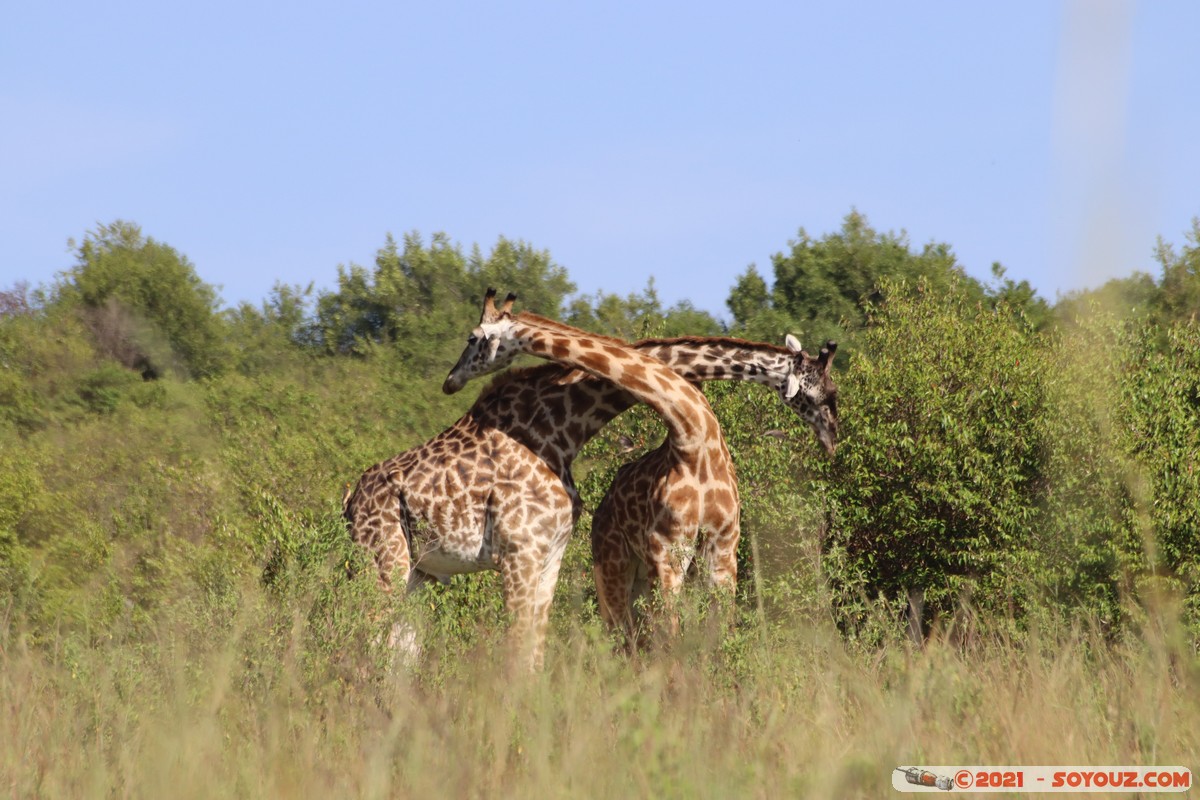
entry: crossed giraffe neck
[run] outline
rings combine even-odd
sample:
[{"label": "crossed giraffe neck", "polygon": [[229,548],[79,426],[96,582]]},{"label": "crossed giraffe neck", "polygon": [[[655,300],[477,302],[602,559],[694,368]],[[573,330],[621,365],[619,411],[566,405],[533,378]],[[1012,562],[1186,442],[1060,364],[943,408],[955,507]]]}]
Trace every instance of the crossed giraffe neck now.
[{"label": "crossed giraffe neck", "polygon": [[[526,312],[488,311],[486,305],[484,318],[442,387],[448,394],[461,390],[468,379],[504,368],[521,352],[535,355],[584,371],[611,384],[609,388],[584,399],[585,392],[570,392],[580,399],[579,409],[565,427],[566,437],[544,437],[538,451],[556,450],[554,461],[567,467],[581,446],[617,413],[640,401],[652,407],[665,421],[673,447],[697,448],[720,432],[702,393],[660,360],[617,340],[593,334]],[[581,377],[559,373],[558,379],[568,386]],[[530,385],[528,372],[515,380]],[[513,416],[511,422],[520,425],[520,418]],[[539,399],[529,395],[525,400],[535,402]]]},{"label": "crossed giraffe neck", "polygon": [[636,343],[634,347],[665,362],[692,381],[724,380],[752,382],[768,386],[776,391],[782,402],[808,423],[829,456],[835,453],[837,432],[837,391],[830,374],[837,343],[829,340],[816,357],[807,353],[793,336],[787,334],[784,347],[765,343],[718,337],[689,337],[681,339],[651,339]]},{"label": "crossed giraffe neck", "polygon": [[[615,383],[636,400],[649,404],[663,419],[668,429],[668,440],[658,449],[659,458],[677,478],[671,495],[663,504],[678,511],[669,522],[672,529],[696,530],[720,517],[736,539],[738,504],[731,460],[718,424],[703,394],[662,362],[614,340],[597,336],[529,313],[511,315],[512,294],[500,311],[494,307],[495,290],[488,291],[480,324],[472,332],[463,353],[446,378],[443,388],[448,394],[460,390],[471,378],[505,368],[519,353],[529,353],[585,370],[601,379]],[[503,504],[516,515],[511,523],[494,523],[494,537],[504,538],[501,570],[504,576],[506,603],[514,615],[514,633],[530,654],[528,663],[536,669],[543,660],[548,610],[570,530],[550,530],[536,523],[534,513],[546,506],[542,497],[526,494]]]},{"label": "crossed giraffe neck", "polygon": [[[469,413],[483,424],[503,428],[566,477],[579,450],[611,420],[638,402],[637,398],[619,386],[557,363],[511,370],[498,376],[481,394]],[[833,454],[837,435],[837,390],[828,372],[836,345],[830,341],[819,356],[808,355],[790,335],[785,347],[727,337],[691,337],[646,339],[630,345],[636,350],[660,360],[687,381],[727,380],[759,383],[773,389],[784,403],[809,424],[827,453]]]}]

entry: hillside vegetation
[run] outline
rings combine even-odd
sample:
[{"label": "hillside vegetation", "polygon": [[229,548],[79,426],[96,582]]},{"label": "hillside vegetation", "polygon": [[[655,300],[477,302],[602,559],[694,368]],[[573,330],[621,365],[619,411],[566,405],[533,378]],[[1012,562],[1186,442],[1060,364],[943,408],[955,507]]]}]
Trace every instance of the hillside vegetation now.
[{"label": "hillside vegetation", "polygon": [[[89,232],[55,285],[0,287],[0,663],[0,786],[15,796],[284,796],[343,791],[358,796],[663,793],[673,796],[879,796],[890,792],[891,769],[912,764],[1200,764],[1200,383],[1200,222],[1181,248],[1159,245],[1160,276],[1140,275],[1050,303],[996,267],[990,283],[966,276],[944,243],[913,250],[903,235],[881,234],[853,212],[840,230],[815,240],[804,232],[773,260],[773,281],[748,268],[731,286],[729,334],[778,342],[790,331],[809,346],[836,337],[841,443],[833,460],[771,393],[750,384],[706,384],[737,465],[744,507],[736,629],[718,634],[703,622],[704,598],[693,597],[682,643],[669,654],[628,662],[613,655],[596,614],[584,515],[560,575],[546,676],[517,680],[494,669],[505,623],[497,575],[466,576],[409,600],[383,597],[339,518],[342,492],[369,465],[426,439],[457,419],[474,397],[439,392],[489,285],[519,293],[521,308],[623,337],[726,333],[719,321],[685,303],[665,309],[654,291],[582,297],[549,252],[510,239],[465,253],[443,236],[387,238],[372,266],[339,266],[334,291],[279,284],[261,304],[226,308],[185,255],[122,221]],[[619,418],[586,447],[575,471],[589,513],[621,463],[658,444],[664,432],[654,415],[638,408]],[[386,632],[400,619],[420,629],[425,652],[414,662],[388,646]]]}]

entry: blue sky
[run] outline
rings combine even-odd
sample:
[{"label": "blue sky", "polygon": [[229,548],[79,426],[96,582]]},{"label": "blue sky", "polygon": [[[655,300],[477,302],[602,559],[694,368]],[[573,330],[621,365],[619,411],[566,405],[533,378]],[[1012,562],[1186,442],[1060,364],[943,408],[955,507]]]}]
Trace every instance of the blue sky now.
[{"label": "blue sky", "polygon": [[641,291],[651,274],[665,303],[686,299],[721,316],[734,279],[752,262],[769,278],[771,257],[803,228],[813,237],[835,230],[853,206],[881,230],[906,231],[914,248],[934,240],[949,243],[968,272],[985,279],[994,260],[1048,297],[1138,269],[1152,271],[1155,236],[1180,244],[1200,208],[1199,2],[1098,0],[982,2],[575,3],[339,2],[53,2],[10,4],[0,38],[0,289],[20,279],[42,284],[74,262],[66,241],[120,217],[184,252],[227,303],[264,300],[275,281],[332,287],[338,263],[369,264],[388,233],[445,231],[456,242],[488,248],[502,235],[548,249],[585,293]]}]

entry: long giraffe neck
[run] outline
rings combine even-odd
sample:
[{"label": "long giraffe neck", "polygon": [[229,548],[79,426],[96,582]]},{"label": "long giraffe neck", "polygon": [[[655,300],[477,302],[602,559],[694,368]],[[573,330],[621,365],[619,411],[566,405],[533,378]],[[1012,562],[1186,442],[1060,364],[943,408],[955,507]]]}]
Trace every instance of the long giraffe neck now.
[{"label": "long giraffe neck", "polygon": [[671,339],[646,339],[633,344],[634,348],[664,362],[683,378],[692,382],[713,380],[746,381],[778,388],[785,382],[794,362],[795,354],[783,347],[766,343],[753,342],[732,338],[710,337],[688,337]]},{"label": "long giraffe neck", "polygon": [[[475,419],[491,427],[502,428],[562,472],[566,472],[582,447],[613,419],[639,402],[632,394],[607,381],[597,380],[584,371],[554,363],[514,369],[498,376],[480,396],[470,413]],[[632,347],[665,363],[684,379],[693,382],[713,380],[749,381],[776,387],[784,381],[790,369],[792,354],[783,347],[728,338],[706,337],[669,338],[635,342]]]},{"label": "long giraffe neck", "polygon": [[[659,359],[614,340],[590,334],[523,311],[514,317],[513,336],[523,351],[583,370],[610,383],[629,399],[613,397],[613,406],[624,406],[616,412],[606,416],[601,425],[636,402],[646,403],[661,416],[668,429],[669,439],[677,448],[701,447],[711,437],[718,434],[715,421],[701,392]],[[570,437],[574,453],[600,427],[572,426],[577,434]]]}]

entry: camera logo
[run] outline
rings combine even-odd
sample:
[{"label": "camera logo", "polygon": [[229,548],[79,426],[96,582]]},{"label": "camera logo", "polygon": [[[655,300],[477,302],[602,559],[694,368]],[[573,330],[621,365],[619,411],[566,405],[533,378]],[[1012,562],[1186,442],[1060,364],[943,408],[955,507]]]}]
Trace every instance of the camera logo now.
[{"label": "camera logo", "polygon": [[915,767],[904,768],[899,766],[895,769],[904,775],[906,782],[917,786],[935,788],[941,790],[948,791],[954,788],[954,779],[946,776],[939,776],[930,771]]}]

